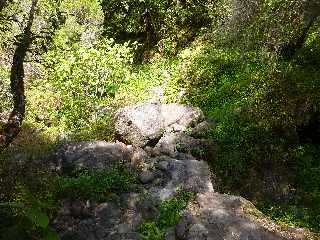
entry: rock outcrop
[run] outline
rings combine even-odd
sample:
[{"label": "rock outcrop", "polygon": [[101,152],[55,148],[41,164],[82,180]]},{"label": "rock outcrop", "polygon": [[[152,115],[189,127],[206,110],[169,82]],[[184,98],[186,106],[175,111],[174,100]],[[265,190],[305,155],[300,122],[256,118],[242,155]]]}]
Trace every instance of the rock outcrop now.
[{"label": "rock outcrop", "polygon": [[189,203],[177,225],[168,229],[165,235],[165,240],[265,240],[296,239],[300,238],[285,238],[279,233],[267,227],[266,221],[260,222],[252,212],[258,212],[251,203],[240,197],[226,195],[215,192],[210,170],[207,162],[194,155],[192,149],[204,147],[204,149],[208,149],[211,143],[204,139],[197,138],[212,125],[203,122],[203,114],[199,109],[177,104],[166,105],[154,104],[146,104],[119,110],[116,117],[116,123],[117,131],[121,139],[132,145],[127,145],[120,143],[93,142],[71,143],[66,143],[60,146],[57,151],[57,161],[65,173],[78,167],[95,168],[107,168],[120,162],[129,166],[136,172],[140,181],[139,187],[133,186],[129,192],[120,194],[115,201],[108,201],[103,203],[74,201],[67,200],[61,201],[60,211],[54,221],[54,225],[63,240],[77,239],[82,240],[122,240],[126,239],[131,240],[142,239],[139,233],[139,226],[144,222],[149,221],[157,217],[159,213],[158,209],[159,203],[176,195],[179,190],[191,191],[196,194],[195,200]]},{"label": "rock outcrop", "polygon": [[56,156],[53,168],[61,171],[64,173],[66,173],[83,168],[96,169],[100,169],[107,168],[113,165],[120,163],[128,164],[131,160],[130,156],[130,152],[126,145],[122,143],[111,143],[103,141],[87,141],[85,142],[69,142],[59,145],[56,151]]},{"label": "rock outcrop", "polygon": [[176,231],[177,239],[186,239],[194,240],[198,239],[231,240],[243,240],[247,239],[258,240],[272,240],[283,239],[278,235],[268,231],[258,224],[244,211],[246,208],[250,208],[254,209],[254,206],[247,201],[240,197],[225,195],[213,192],[206,192],[198,195],[196,201],[186,209],[182,218],[178,225],[176,227]]},{"label": "rock outcrop", "polygon": [[121,140],[129,144],[140,147],[144,147],[148,145],[154,146],[165,132],[179,132],[184,131],[189,127],[193,126],[198,123],[203,119],[203,114],[200,109],[180,104],[167,104],[149,103],[121,109],[115,114],[115,123],[116,131]]}]

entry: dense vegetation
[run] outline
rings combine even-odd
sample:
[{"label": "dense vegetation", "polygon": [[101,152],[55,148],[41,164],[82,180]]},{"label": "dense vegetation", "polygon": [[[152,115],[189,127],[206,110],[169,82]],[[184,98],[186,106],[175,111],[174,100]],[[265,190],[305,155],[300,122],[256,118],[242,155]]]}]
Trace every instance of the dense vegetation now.
[{"label": "dense vegetation", "polygon": [[[48,179],[50,175],[39,166],[28,166],[27,170],[16,169],[15,174],[10,169],[10,159],[19,160],[21,151],[31,159],[37,159],[50,150],[53,145],[62,140],[113,140],[112,115],[119,107],[158,98],[166,102],[181,102],[200,107],[207,116],[215,120],[216,126],[207,137],[215,140],[219,145],[218,156],[210,160],[211,166],[222,180],[222,191],[240,194],[252,200],[270,217],[285,224],[306,227],[316,232],[320,232],[320,67],[320,3],[316,0],[263,0],[247,1],[235,0],[197,1],[193,0],[161,1],[142,0],[128,1],[86,0],[66,1],[40,0],[32,26],[31,43],[25,61],[26,115],[19,135],[7,150],[1,154],[0,183],[0,202],[18,203],[18,208],[12,207],[14,217],[26,217],[48,236],[55,235],[47,226],[46,217],[40,214],[44,220],[39,222],[31,216],[43,209],[50,215],[50,208],[39,206],[38,201],[48,202],[49,195],[56,191]],[[9,113],[13,106],[10,80],[12,58],[27,23],[31,1],[0,1],[0,142]],[[64,180],[64,188],[72,187],[89,178],[94,182],[91,173]],[[151,228],[161,234],[166,225],[159,219],[142,226],[142,233]],[[116,191],[111,183],[119,177],[116,171],[111,179],[105,178],[110,191]],[[126,175],[120,188],[126,188],[127,180],[132,178]],[[184,201],[163,206],[178,205],[177,209],[184,205]],[[32,207],[19,212],[21,205]],[[106,186],[99,185],[94,195]],[[36,179],[37,184],[29,183],[30,179]],[[82,189],[76,189],[76,194],[82,194]]]}]

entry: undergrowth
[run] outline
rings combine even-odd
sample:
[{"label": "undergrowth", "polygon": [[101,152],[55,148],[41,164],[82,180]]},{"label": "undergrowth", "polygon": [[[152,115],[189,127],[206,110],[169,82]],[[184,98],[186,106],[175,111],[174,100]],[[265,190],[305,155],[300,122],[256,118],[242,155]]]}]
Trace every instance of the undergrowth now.
[{"label": "undergrowth", "polygon": [[132,183],[133,184],[137,182],[136,177],[126,169],[122,167],[113,167],[112,169],[104,170],[87,170],[81,171],[77,173],[72,177],[63,177],[59,178],[58,182],[57,193],[58,198],[68,198],[72,200],[80,199],[89,200],[103,201],[107,199],[109,195],[128,191],[132,187]]},{"label": "undergrowth", "polygon": [[71,176],[60,176],[56,173],[48,170],[48,166],[46,166],[48,155],[36,154],[25,155],[20,155],[25,159],[20,159],[9,153],[1,155],[0,182],[0,239],[38,239],[55,240],[59,239],[57,234],[51,226],[50,222],[58,209],[59,203],[62,199],[77,200],[89,200],[99,202],[109,200],[113,200],[117,195],[130,190],[137,183],[136,176],[121,166],[114,166],[104,170],[82,170],[72,174]]},{"label": "undergrowth", "polygon": [[171,198],[162,202],[159,207],[159,214],[157,218],[152,221],[144,223],[140,226],[140,231],[142,239],[147,240],[161,240],[165,238],[166,229],[167,230],[177,224],[181,218],[183,211],[187,206],[190,201],[194,200],[195,194],[191,192],[180,190],[177,196]]},{"label": "undergrowth", "polygon": [[272,202],[266,202],[258,204],[258,209],[267,216],[278,223],[287,226],[294,227],[298,226],[310,229],[315,232],[320,232],[319,221],[320,221],[319,217],[320,215],[319,208],[314,208],[304,207],[299,204],[294,202],[290,203],[282,204],[276,204]]}]

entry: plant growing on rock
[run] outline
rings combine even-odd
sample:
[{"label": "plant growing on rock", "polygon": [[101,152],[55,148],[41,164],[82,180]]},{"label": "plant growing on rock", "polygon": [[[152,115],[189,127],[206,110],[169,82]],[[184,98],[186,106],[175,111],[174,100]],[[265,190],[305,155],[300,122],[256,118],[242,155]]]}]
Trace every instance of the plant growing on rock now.
[{"label": "plant growing on rock", "polygon": [[195,194],[191,192],[188,192],[180,189],[176,196],[162,202],[159,207],[159,215],[154,221],[150,222],[143,223],[140,227],[140,232],[143,240],[159,240],[164,239],[165,234],[168,229],[178,223],[184,210],[187,206],[189,202],[195,198]]},{"label": "plant growing on rock", "polygon": [[128,191],[131,187],[133,183],[137,181],[135,176],[127,170],[122,167],[118,167],[114,167],[106,170],[83,170],[77,173],[72,177],[61,177],[58,183],[56,196],[60,197],[69,198],[75,200],[75,199],[94,200],[101,201],[107,199],[108,195],[112,193],[119,193]]}]

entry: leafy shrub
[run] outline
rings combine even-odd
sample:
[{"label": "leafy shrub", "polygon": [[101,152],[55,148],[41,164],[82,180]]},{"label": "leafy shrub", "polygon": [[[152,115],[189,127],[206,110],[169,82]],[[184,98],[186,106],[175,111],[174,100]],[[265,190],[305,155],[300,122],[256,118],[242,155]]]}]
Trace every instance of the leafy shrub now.
[{"label": "leafy shrub", "polygon": [[58,235],[54,229],[49,226],[49,219],[47,215],[44,210],[44,206],[41,202],[34,200],[29,203],[33,204],[28,206],[22,204],[8,203],[1,203],[0,206],[1,207],[0,212],[2,211],[2,214],[0,222],[0,235],[1,239],[6,239],[10,240],[19,239],[35,239],[32,237],[36,236],[40,237],[45,240],[57,240],[59,239]]},{"label": "leafy shrub", "polygon": [[53,195],[55,179],[54,174],[50,174],[42,164],[36,163],[36,164],[26,161],[26,163],[14,164],[12,158],[7,158],[10,160],[5,160],[3,155],[0,156],[1,161],[0,174],[1,183],[0,190],[0,239],[35,239],[35,237],[48,240],[53,240],[58,239],[56,232],[50,227],[49,218],[55,206]]},{"label": "leafy shrub", "polygon": [[121,83],[130,75],[130,70],[131,48],[126,44],[124,45],[114,44],[112,40],[106,40],[91,47],[79,46],[76,42],[71,52],[67,49],[58,52],[54,51],[48,54],[47,58],[48,64],[52,67],[49,71],[48,76],[50,76],[49,82],[59,95],[58,102],[54,102],[55,106],[51,106],[50,115],[56,119],[56,124],[64,126],[66,130],[82,130],[91,129],[93,124],[99,125],[111,114],[110,110],[103,110],[108,107],[110,102],[115,96]]},{"label": "leafy shrub", "polygon": [[164,234],[157,226],[155,222],[151,222],[149,223],[145,223],[140,227],[140,231],[142,235],[142,239],[145,240],[149,240],[153,239],[156,240],[160,240],[164,239]]},{"label": "leafy shrub", "polygon": [[[38,74],[27,75],[26,84],[27,114],[26,121],[42,129],[54,137],[66,136],[70,139],[76,140],[91,139],[101,139],[110,140],[114,134],[111,121],[113,112],[117,105],[114,99],[120,84],[130,75],[132,56],[135,44],[115,44],[113,40],[101,38],[100,26],[103,18],[99,2],[83,0],[71,1],[59,1],[60,17],[64,19],[50,36],[52,40],[51,44],[47,45],[47,51],[40,59],[39,63],[32,62],[32,70],[36,70]],[[41,11],[46,7],[47,2],[42,2]],[[45,18],[40,20],[47,22]]]}]

